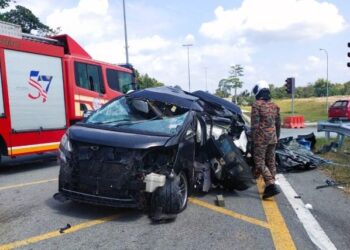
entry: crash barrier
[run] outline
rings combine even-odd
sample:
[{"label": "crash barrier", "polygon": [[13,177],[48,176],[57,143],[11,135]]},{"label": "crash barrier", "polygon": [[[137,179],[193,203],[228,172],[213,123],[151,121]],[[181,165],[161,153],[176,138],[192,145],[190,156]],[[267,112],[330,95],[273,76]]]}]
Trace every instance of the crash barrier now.
[{"label": "crash barrier", "polygon": [[300,115],[301,116],[288,116],[284,118],[283,123],[283,127],[286,128],[304,128],[305,126],[304,120],[304,116]]},{"label": "crash barrier", "polygon": [[320,132],[326,132],[326,137],[328,141],[331,133],[336,133],[337,135],[337,148],[341,148],[344,142],[345,136],[348,137],[350,137],[350,123],[344,123],[341,121],[334,122],[324,121],[319,121],[317,124],[317,131]]}]

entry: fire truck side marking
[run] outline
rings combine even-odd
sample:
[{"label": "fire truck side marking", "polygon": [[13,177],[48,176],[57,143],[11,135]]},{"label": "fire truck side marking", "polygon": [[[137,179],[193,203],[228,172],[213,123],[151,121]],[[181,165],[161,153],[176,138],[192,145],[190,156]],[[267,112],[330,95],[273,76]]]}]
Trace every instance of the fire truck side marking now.
[{"label": "fire truck side marking", "polygon": [[55,142],[51,143],[47,143],[30,145],[13,147],[11,149],[9,146],[8,151],[12,156],[20,154],[42,151],[47,151],[54,150],[58,149],[60,142]]},{"label": "fire truck side marking", "polygon": [[[82,95],[74,95],[75,101],[79,101],[92,102],[94,101],[95,97],[91,97]],[[103,104],[105,104],[108,100],[101,98],[100,99]]]},{"label": "fire truck side marking", "polygon": [[[38,99],[41,95],[43,99],[42,101],[43,103],[46,102],[47,96],[53,77],[54,76],[39,75],[40,71],[32,70],[31,69],[28,83],[28,84],[35,88],[37,90],[37,94],[38,95],[34,96],[30,93],[28,95],[29,98],[34,99]],[[46,88],[43,88],[43,86],[41,83],[45,84],[46,81]]]}]

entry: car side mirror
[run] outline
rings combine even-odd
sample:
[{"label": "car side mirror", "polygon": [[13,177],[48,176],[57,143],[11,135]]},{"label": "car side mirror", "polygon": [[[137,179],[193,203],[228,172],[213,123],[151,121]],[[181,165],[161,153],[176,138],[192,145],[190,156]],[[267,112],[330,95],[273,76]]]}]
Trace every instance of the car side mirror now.
[{"label": "car side mirror", "polygon": [[140,112],[147,114],[149,113],[149,109],[148,104],[146,101],[134,99],[133,101],[132,99],[132,104],[135,109]]}]

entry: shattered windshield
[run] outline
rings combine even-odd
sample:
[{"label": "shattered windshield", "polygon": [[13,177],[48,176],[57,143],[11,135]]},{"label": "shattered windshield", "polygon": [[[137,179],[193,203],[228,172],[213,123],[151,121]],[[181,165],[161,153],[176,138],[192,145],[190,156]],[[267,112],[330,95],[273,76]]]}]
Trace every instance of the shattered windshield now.
[{"label": "shattered windshield", "polygon": [[177,134],[181,129],[189,111],[180,108],[174,105],[139,99],[134,99],[125,97],[121,97],[102,108],[94,113],[87,119],[85,123],[90,124],[96,124],[108,126],[116,128],[121,128],[141,132],[149,132],[163,134],[171,136]]}]

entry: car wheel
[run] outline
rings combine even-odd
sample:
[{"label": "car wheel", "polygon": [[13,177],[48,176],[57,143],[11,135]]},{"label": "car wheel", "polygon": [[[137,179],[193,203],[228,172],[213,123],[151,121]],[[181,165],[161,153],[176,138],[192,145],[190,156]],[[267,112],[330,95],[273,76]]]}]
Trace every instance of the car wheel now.
[{"label": "car wheel", "polygon": [[181,204],[180,211],[183,211],[187,206],[188,200],[189,186],[186,174],[185,173],[181,171],[179,175],[177,176],[178,180],[179,190],[179,196],[181,200]]},{"label": "car wheel", "polygon": [[155,221],[166,219],[174,219],[178,213],[182,212],[186,208],[188,200],[189,187],[187,177],[184,172],[180,172],[175,178],[168,178],[164,186],[159,188],[152,194],[150,208],[150,218]]}]

